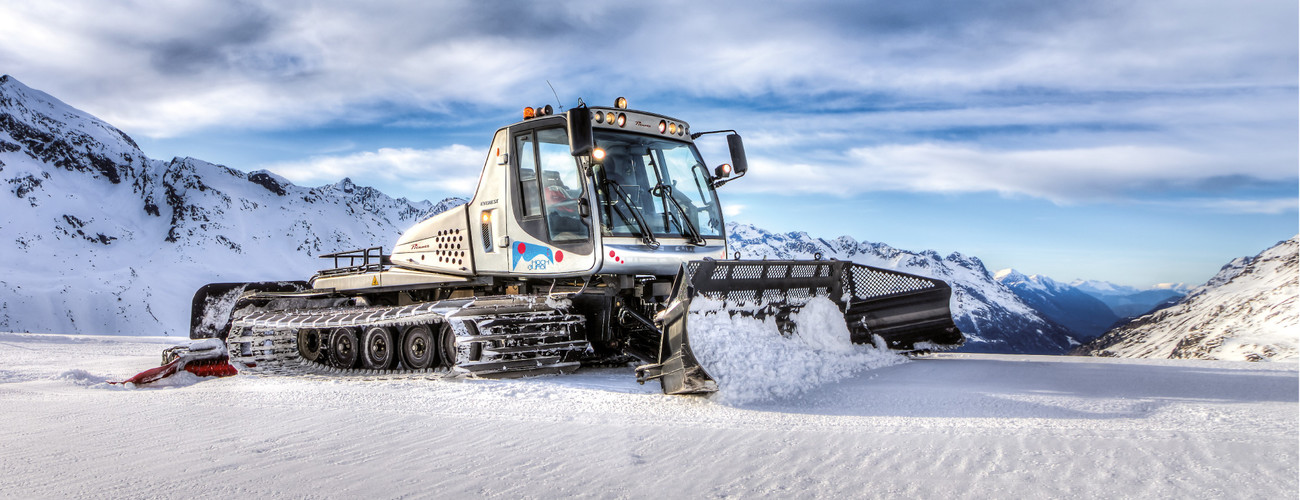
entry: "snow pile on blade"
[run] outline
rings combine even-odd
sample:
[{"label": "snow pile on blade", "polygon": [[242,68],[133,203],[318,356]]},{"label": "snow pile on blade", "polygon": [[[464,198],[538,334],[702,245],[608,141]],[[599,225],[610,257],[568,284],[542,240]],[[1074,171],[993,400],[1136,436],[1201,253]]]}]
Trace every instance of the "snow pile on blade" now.
[{"label": "snow pile on blade", "polygon": [[749,309],[744,305],[698,297],[692,301],[687,324],[691,348],[699,362],[720,387],[715,400],[732,404],[746,403],[795,396],[820,385],[840,380],[860,371],[903,363],[907,359],[889,350],[851,343],[850,336],[843,314],[832,301],[824,297],[815,297],[790,317],[797,327],[790,337],[782,336],[772,315],[762,319],[739,312]]}]

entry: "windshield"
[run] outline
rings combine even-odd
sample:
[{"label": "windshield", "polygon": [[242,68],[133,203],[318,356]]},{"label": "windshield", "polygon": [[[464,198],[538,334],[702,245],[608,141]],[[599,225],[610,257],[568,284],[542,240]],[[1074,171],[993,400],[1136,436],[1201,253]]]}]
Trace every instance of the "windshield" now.
[{"label": "windshield", "polygon": [[[688,143],[630,134],[597,130],[595,134],[596,144],[607,153],[603,163],[595,167],[597,195],[600,203],[602,234],[616,236],[640,236],[642,231],[636,218],[642,218],[654,236],[691,237],[694,231],[701,237],[721,237],[722,223],[716,195],[710,184],[707,170],[694,147]],[[632,207],[640,212],[635,214]]]}]

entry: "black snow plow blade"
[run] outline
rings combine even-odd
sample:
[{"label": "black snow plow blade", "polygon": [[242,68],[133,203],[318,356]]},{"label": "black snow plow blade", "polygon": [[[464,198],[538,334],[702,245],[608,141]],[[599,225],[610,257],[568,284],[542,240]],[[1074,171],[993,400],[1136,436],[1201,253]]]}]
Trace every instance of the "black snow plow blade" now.
[{"label": "black snow plow blade", "polygon": [[717,385],[691,352],[687,323],[691,302],[701,296],[731,304],[747,304],[743,312],[735,311],[730,314],[774,315],[776,323],[783,332],[794,327],[788,318],[810,299],[822,295],[836,303],[844,314],[852,342],[875,345],[901,351],[957,347],[965,341],[952,319],[950,307],[951,288],[944,281],[842,261],[724,261],[704,260],[685,263],[676,278],[669,306],[656,319],[662,326],[658,363],[641,366],[637,369],[639,381],[659,379],[666,394],[707,393],[717,391]]},{"label": "black snow plow blade", "polygon": [[203,286],[195,294],[192,301],[190,339],[220,338],[224,340],[229,332],[232,320],[231,316],[238,299],[246,293],[253,292],[297,292],[311,288],[305,281],[277,281],[273,282],[229,283],[214,283]]}]

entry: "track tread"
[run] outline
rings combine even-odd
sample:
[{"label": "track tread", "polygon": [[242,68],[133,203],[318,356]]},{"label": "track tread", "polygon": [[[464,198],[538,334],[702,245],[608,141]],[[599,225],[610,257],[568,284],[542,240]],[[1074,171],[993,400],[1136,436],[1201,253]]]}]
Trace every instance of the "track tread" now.
[{"label": "track tread", "polygon": [[[497,378],[572,372],[579,364],[566,360],[565,353],[589,351],[590,345],[581,334],[584,318],[545,305],[545,297],[513,296],[472,300],[460,299],[403,306],[355,308],[330,307],[314,309],[259,310],[246,313],[234,319],[227,341],[231,362],[241,365],[245,373],[332,378],[342,376],[366,379],[433,379],[471,376]],[[340,327],[361,329],[374,326],[399,328],[418,324],[450,324],[458,346],[456,366],[414,370],[394,369],[341,368],[302,358],[297,347],[298,331],[304,329],[329,330]],[[466,347],[475,341],[484,345],[479,359],[469,360]],[[473,322],[479,335],[472,335],[463,322]],[[500,369],[483,369],[498,364]]]}]

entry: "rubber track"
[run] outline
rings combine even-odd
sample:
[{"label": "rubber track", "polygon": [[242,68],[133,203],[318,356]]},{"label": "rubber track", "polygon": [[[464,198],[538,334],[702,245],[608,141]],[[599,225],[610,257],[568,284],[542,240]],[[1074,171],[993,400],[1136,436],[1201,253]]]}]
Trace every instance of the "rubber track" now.
[{"label": "rubber track", "polygon": [[[227,342],[230,359],[246,373],[334,378],[339,376],[384,379],[431,379],[470,376],[521,376],[572,371],[578,367],[578,362],[564,362],[561,355],[509,360],[501,356],[488,356],[472,362],[466,358],[467,345],[474,342],[513,341],[570,336],[581,327],[584,318],[555,309],[552,305],[565,306],[566,302],[548,304],[544,296],[513,296],[450,300],[401,306],[385,307],[261,310],[241,315],[234,319]],[[418,370],[402,369],[377,370],[361,368],[345,369],[303,359],[297,348],[297,332],[303,329],[328,330],[341,327],[357,328],[358,333],[372,326],[400,328],[419,324],[432,325],[449,324],[457,339],[457,367]],[[474,364],[492,363],[502,360],[516,366],[492,370],[472,370]],[[570,339],[562,351],[582,351],[588,349],[587,342]],[[464,325],[474,323],[473,331]]]}]

